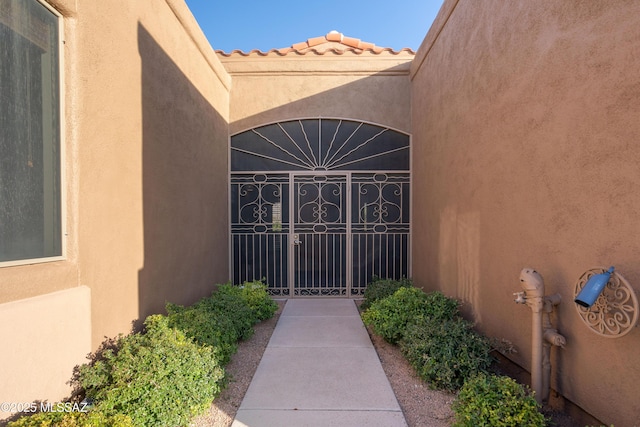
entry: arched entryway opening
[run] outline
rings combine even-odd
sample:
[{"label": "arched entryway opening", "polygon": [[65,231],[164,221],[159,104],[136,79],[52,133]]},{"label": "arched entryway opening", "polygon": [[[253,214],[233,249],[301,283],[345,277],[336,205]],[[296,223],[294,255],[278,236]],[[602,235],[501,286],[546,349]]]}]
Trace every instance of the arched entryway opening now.
[{"label": "arched entryway opening", "polygon": [[344,119],[312,118],[273,123],[248,130],[231,136],[230,216],[231,220],[231,269],[234,283],[265,279],[273,296],[327,296],[356,297],[361,295],[374,277],[399,279],[410,275],[410,136],[402,132],[370,123]]}]

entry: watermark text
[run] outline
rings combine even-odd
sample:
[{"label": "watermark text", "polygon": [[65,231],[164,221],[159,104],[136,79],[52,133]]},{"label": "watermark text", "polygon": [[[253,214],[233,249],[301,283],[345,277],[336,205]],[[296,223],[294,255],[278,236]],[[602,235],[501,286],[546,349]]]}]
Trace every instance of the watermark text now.
[{"label": "watermark text", "polygon": [[88,412],[89,408],[89,404],[84,402],[75,403],[73,402],[59,402],[55,403],[51,402],[0,402],[0,412],[6,412],[15,413],[22,412],[26,413],[45,412]]}]

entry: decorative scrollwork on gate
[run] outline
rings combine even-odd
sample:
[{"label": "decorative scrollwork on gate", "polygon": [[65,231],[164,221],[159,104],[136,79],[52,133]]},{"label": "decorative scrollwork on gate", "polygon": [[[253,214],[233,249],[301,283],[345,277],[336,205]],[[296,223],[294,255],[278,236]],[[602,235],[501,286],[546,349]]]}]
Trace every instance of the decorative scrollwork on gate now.
[{"label": "decorative scrollwork on gate", "polygon": [[[386,174],[376,174],[373,178],[373,182],[361,182],[358,188],[359,204],[359,222],[368,224],[375,223],[382,224],[402,222],[403,217],[402,212],[402,184],[397,182],[389,182]],[[380,232],[386,231],[386,227],[379,227],[376,229]]]},{"label": "decorative scrollwork on gate", "polygon": [[298,220],[302,223],[335,223],[340,221],[341,217],[341,206],[336,200],[340,201],[341,193],[341,185],[337,183],[322,184],[324,183],[313,184],[301,184],[298,188],[298,195],[300,199],[305,201],[299,206]]},{"label": "decorative scrollwork on gate", "polygon": [[408,233],[409,219],[409,175],[400,173],[390,174],[354,174],[353,181],[353,191],[356,197],[357,214],[354,215],[353,222],[368,232],[386,232],[391,226],[396,230],[405,229]]},{"label": "decorative scrollwork on gate", "polygon": [[[614,271],[602,293],[592,306],[588,308],[575,304],[578,314],[586,325],[595,333],[606,338],[616,338],[626,335],[636,326],[639,314],[637,297],[634,290],[626,280],[618,273]],[[587,270],[579,279],[575,286],[575,294],[576,296],[592,276],[607,271],[603,266]]]},{"label": "decorative scrollwork on gate", "polygon": [[299,296],[346,296],[346,288],[344,287],[342,288],[300,288],[295,290],[294,295]]},{"label": "decorative scrollwork on gate", "polygon": [[283,230],[282,200],[285,183],[275,180],[275,182],[271,181],[267,176],[258,174],[252,176],[248,175],[244,175],[240,177],[235,177],[233,181],[233,202],[236,207],[234,213],[238,216],[232,219],[232,226],[241,227],[247,227],[253,225],[253,230],[257,232],[275,231],[279,232]]},{"label": "decorative scrollwork on gate", "polygon": [[287,266],[289,239],[288,235],[290,226],[288,216],[289,178],[288,174],[233,174],[231,178],[231,230],[233,263],[232,268],[233,283],[266,279],[271,294],[285,296],[289,295]]},{"label": "decorative scrollwork on gate", "polygon": [[347,285],[347,216],[346,212],[347,196],[347,176],[343,174],[294,174],[293,179],[294,209],[292,225],[294,234],[299,239],[294,251],[293,269],[294,273],[294,295],[326,295],[346,295]]},{"label": "decorative scrollwork on gate", "polygon": [[362,295],[367,285],[374,277],[399,279],[406,276],[409,269],[409,255],[410,211],[409,207],[410,193],[409,185],[410,177],[409,173],[389,172],[385,173],[353,173],[352,178],[353,211],[352,215],[353,253],[353,280],[351,295]]},{"label": "decorative scrollwork on gate", "polygon": [[410,167],[410,136],[388,127],[359,121],[331,118],[308,118],[267,124],[231,136],[230,153],[231,181],[231,223],[233,279],[235,283],[266,277],[271,295],[310,295],[348,296],[361,295],[374,276],[399,279],[410,274],[410,227],[409,223]]}]

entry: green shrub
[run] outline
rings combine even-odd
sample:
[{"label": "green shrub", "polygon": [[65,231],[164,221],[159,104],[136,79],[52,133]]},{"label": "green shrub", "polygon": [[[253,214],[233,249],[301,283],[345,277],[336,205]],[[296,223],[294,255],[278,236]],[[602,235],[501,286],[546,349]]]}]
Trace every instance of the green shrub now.
[{"label": "green shrub", "polygon": [[77,367],[72,383],[76,386],[78,395],[84,394],[96,402],[94,408],[88,412],[46,412],[21,418],[11,423],[11,427],[114,427],[186,425],[192,417],[207,409],[224,384],[224,372],[223,368],[237,348],[237,341],[252,336],[254,324],[273,316],[279,307],[268,295],[264,284],[260,282],[248,282],[240,286],[223,285],[210,296],[189,307],[167,304],[168,316],[154,315],[146,319],[144,332],[106,340],[92,358],[92,363]]},{"label": "green shrub", "polygon": [[361,310],[365,310],[371,307],[372,304],[377,301],[392,295],[401,287],[412,287],[412,280],[403,278],[399,280],[385,279],[374,278],[374,280],[366,287],[364,294],[364,300],[360,306]]},{"label": "green shrub", "polygon": [[259,280],[252,282],[246,282],[239,286],[234,286],[230,284],[223,285],[218,288],[218,293],[224,294],[227,293],[241,296],[254,314],[254,323],[268,319],[274,315],[278,308],[277,303],[271,299],[267,292],[267,286]]},{"label": "green shrub", "polygon": [[425,300],[426,306],[425,310],[423,313],[424,317],[433,320],[439,320],[441,321],[454,319],[458,315],[459,303],[457,300],[448,297],[440,292],[436,291],[428,293]]},{"label": "green shrub", "polygon": [[[241,295],[228,292],[222,292],[216,291],[208,298],[204,298],[189,308],[195,310],[201,310],[205,313],[215,317],[217,321],[220,321],[220,317],[227,318],[230,322],[234,341],[247,339],[253,335],[253,326],[257,321],[254,311],[250,308],[246,301]],[[197,339],[197,335],[193,336]]]},{"label": "green shrub", "polygon": [[365,324],[372,327],[375,333],[381,336],[390,343],[395,344],[402,339],[409,324],[414,322],[418,319],[446,320],[454,317],[458,309],[458,302],[445,296],[439,292],[435,292],[428,294],[417,288],[400,287],[393,295],[374,302],[369,309],[363,312],[362,317]]},{"label": "green shrub", "polygon": [[466,380],[488,369],[492,362],[490,341],[474,330],[471,323],[461,318],[443,320],[421,319],[408,325],[404,338],[400,344],[402,352],[421,378],[435,388],[453,391],[460,389]]},{"label": "green shrub", "polygon": [[219,313],[212,313],[204,309],[194,309],[191,307],[185,307],[177,305],[167,304],[168,318],[169,326],[179,330],[199,344],[209,346],[216,355],[222,366],[226,365],[229,361],[231,356],[237,351],[237,336],[232,319],[225,316]]},{"label": "green shrub", "polygon": [[460,391],[452,406],[455,416],[455,427],[481,427],[485,426],[498,427],[511,427],[515,426],[538,427],[545,426],[547,422],[544,415],[540,413],[538,404],[526,388],[509,377],[481,374],[467,381]]},{"label": "green shrub", "polygon": [[94,363],[79,367],[77,379],[89,398],[95,401],[95,409],[110,417],[120,413],[129,416],[135,426],[171,426],[186,425],[192,417],[207,409],[221,388],[224,372],[220,365],[218,358],[210,347],[196,344],[179,330],[169,327],[168,318],[160,315],[151,315],[145,321],[145,332],[118,337],[115,349],[107,348]]},{"label": "green shrub", "polygon": [[108,416],[101,412],[92,410],[88,412],[42,412],[29,416],[25,416],[15,421],[8,423],[7,427],[135,427],[130,417],[122,414],[116,414],[112,416]]},{"label": "green shrub", "polygon": [[218,357],[222,365],[226,365],[237,350],[237,344],[238,340],[249,338],[253,332],[253,326],[257,320],[253,310],[248,306],[244,298],[236,292],[227,292],[215,292],[209,297],[202,299],[195,304],[188,307],[172,304],[166,304],[169,326],[177,329],[200,344],[211,346]]},{"label": "green shrub", "polygon": [[230,284],[220,285],[217,290],[209,297],[202,299],[193,305],[186,307],[170,303],[166,305],[169,321],[169,326],[180,330],[199,343],[211,346],[219,358],[222,365],[226,365],[237,350],[237,341],[249,338],[254,332],[253,326],[257,323],[272,317],[279,307],[269,296],[263,283],[259,281],[247,282],[240,286],[234,286]]},{"label": "green shrub", "polygon": [[372,327],[375,333],[379,335],[389,342],[393,344],[397,343],[403,336],[407,324],[414,321],[415,318],[423,313],[425,309],[426,294],[422,290],[415,288],[400,288],[392,295],[374,302],[371,307],[362,313],[363,322],[367,325]]}]

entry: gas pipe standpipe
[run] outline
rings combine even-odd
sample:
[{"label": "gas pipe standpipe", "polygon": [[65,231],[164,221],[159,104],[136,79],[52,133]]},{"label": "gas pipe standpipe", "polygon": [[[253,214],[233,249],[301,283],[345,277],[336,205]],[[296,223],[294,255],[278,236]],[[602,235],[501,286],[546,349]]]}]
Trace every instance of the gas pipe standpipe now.
[{"label": "gas pipe standpipe", "polygon": [[532,310],[532,351],[531,374],[531,386],[535,394],[536,402],[541,403],[547,399],[549,394],[548,390],[550,379],[545,377],[550,377],[550,366],[548,348],[543,349],[543,339],[552,344],[564,346],[566,340],[552,328],[548,316],[543,327],[543,312],[547,316],[560,301],[560,294],[544,298],[544,283],[540,274],[532,268],[524,268],[520,274],[520,283],[525,292],[514,293],[517,297],[514,302],[527,304]]}]

